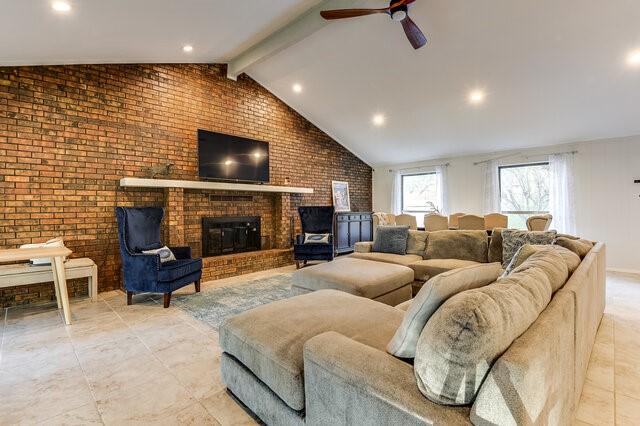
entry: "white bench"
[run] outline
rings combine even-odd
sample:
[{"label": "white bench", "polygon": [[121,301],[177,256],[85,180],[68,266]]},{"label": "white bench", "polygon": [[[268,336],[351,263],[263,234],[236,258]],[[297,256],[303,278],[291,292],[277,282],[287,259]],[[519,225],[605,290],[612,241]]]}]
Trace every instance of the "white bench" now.
[{"label": "white bench", "polygon": [[[25,263],[20,264],[0,265],[0,288],[27,285],[49,282],[53,282],[54,279],[51,265],[35,266]],[[88,278],[88,293],[93,301],[97,301],[98,274],[97,265],[89,258],[68,259],[64,264],[67,279]]]}]

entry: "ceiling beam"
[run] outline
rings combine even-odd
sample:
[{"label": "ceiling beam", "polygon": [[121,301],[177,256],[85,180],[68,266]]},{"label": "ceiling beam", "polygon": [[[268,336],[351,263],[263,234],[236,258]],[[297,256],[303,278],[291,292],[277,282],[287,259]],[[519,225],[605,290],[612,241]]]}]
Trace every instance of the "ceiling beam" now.
[{"label": "ceiling beam", "polygon": [[251,66],[274,55],[304,39],[322,28],[329,23],[320,16],[321,10],[349,8],[365,2],[365,0],[353,0],[349,1],[339,0],[323,0],[315,6],[311,8],[289,23],[246,50],[237,55],[227,62],[227,77],[234,80]]}]

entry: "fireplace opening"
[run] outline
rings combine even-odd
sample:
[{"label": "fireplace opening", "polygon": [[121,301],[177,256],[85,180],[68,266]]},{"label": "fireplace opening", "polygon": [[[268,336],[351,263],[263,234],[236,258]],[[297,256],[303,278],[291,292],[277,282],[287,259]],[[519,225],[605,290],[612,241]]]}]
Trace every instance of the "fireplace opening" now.
[{"label": "fireplace opening", "polygon": [[206,217],[202,219],[202,237],[203,257],[215,256],[236,253],[261,250],[261,242],[260,217],[235,217],[225,216],[223,217]]}]

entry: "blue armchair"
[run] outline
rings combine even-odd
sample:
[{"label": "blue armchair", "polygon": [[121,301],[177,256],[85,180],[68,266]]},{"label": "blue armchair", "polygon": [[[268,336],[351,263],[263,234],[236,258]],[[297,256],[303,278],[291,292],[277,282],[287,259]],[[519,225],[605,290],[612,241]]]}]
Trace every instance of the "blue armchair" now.
[{"label": "blue armchair", "polygon": [[[306,206],[298,208],[303,234],[296,236],[296,240],[294,246],[294,259],[296,263],[296,267],[300,269],[300,262],[306,265],[307,261],[312,260],[322,260],[331,261],[334,257],[333,231],[334,211],[334,206]],[[304,244],[304,233],[325,233],[330,234],[328,244]]]},{"label": "blue armchair", "polygon": [[200,292],[200,282],[202,271],[202,258],[191,258],[191,247],[170,247],[177,260],[161,263],[159,255],[142,254],[142,250],[150,250],[162,247],[160,235],[160,226],[164,213],[163,209],[151,207],[143,208],[136,208],[116,207],[116,214],[124,284],[127,294],[127,304],[131,306],[133,294],[137,292],[151,292],[164,294],[164,309],[169,307],[172,292],[194,282],[196,291]]}]

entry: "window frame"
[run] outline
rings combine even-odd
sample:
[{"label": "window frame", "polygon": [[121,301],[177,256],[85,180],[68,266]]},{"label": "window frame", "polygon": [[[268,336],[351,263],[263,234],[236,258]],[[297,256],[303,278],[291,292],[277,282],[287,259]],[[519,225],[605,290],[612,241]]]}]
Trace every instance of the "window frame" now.
[{"label": "window frame", "polygon": [[540,162],[526,163],[522,163],[498,166],[498,183],[499,193],[498,193],[500,209],[500,213],[505,214],[521,214],[530,215],[541,214],[545,214],[549,213],[549,210],[545,211],[512,211],[502,210],[501,206],[502,204],[502,170],[504,169],[517,168],[537,166],[549,166],[549,161],[538,161]]},{"label": "window frame", "polygon": [[401,212],[409,214],[414,213],[427,213],[431,210],[404,210],[404,180],[405,176],[409,177],[410,176],[437,175],[436,171],[432,171],[430,172],[423,172],[413,173],[401,174],[400,195]]}]

